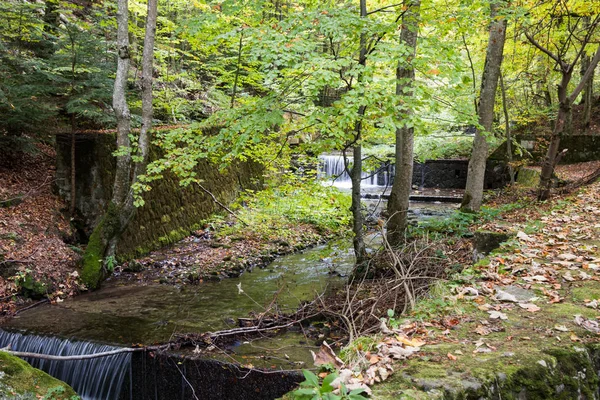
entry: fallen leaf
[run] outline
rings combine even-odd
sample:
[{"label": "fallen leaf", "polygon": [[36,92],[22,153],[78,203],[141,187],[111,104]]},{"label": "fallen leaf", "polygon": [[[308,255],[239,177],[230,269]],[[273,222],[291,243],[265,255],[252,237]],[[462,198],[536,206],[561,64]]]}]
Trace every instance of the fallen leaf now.
[{"label": "fallen leaf", "polygon": [[548,278],[546,276],[542,275],[535,275],[533,276],[523,277],[523,281],[524,280],[528,282],[544,282],[548,281]]},{"label": "fallen leaf", "polygon": [[397,340],[407,346],[412,347],[420,347],[426,344],[427,343],[417,338],[409,339],[400,335],[399,335],[395,337]]},{"label": "fallen leaf", "polygon": [[568,271],[563,275],[563,279],[570,282],[575,281],[575,280],[571,274],[571,273],[572,272]]},{"label": "fallen leaf", "polygon": [[337,368],[341,368],[344,364],[342,360],[336,356],[334,352],[328,344],[324,341],[320,347],[319,352],[316,354],[310,350],[314,360],[314,364],[317,366],[327,364],[331,364]]},{"label": "fallen leaf", "polygon": [[566,326],[562,325],[556,325],[555,324],[554,329],[561,332],[568,332],[569,330]]},{"label": "fallen leaf", "polygon": [[540,309],[541,308],[532,303],[519,303],[518,305],[522,308],[528,311],[533,313],[539,311]]},{"label": "fallen leaf", "polygon": [[577,259],[578,258],[576,255],[569,253],[565,253],[558,255],[558,258],[562,260],[568,261],[572,261]]},{"label": "fallen leaf", "polygon": [[514,302],[514,303],[518,302],[517,298],[513,295],[507,292],[501,290],[497,290],[497,292],[495,298],[496,301],[505,302]]},{"label": "fallen leaf", "polygon": [[580,271],[580,278],[583,280],[588,280],[592,278],[592,276],[591,276],[585,272],[584,271]]},{"label": "fallen leaf", "polygon": [[372,366],[373,365],[379,362],[381,358],[376,355],[372,355],[369,360],[369,362]]},{"label": "fallen leaf", "polygon": [[451,354],[452,353],[447,353],[447,358],[452,361],[456,361],[458,358],[458,357]]},{"label": "fallen leaf", "polygon": [[532,242],[536,240],[532,237],[521,231],[519,231],[516,236],[519,239],[523,241],[530,242]]},{"label": "fallen leaf", "polygon": [[576,315],[574,321],[576,325],[580,326],[589,331],[595,333],[600,333],[600,325],[597,321],[591,320],[588,319],[580,315]]},{"label": "fallen leaf", "polygon": [[584,304],[585,306],[590,308],[597,309],[599,305],[598,300],[594,300],[587,302]]},{"label": "fallen leaf", "polygon": [[478,325],[476,329],[475,328],[475,333],[476,333],[483,336],[489,335],[491,333],[490,329],[489,329],[482,325]]},{"label": "fallen leaf", "polygon": [[499,311],[492,310],[487,312],[490,314],[489,318],[492,319],[497,319],[506,320],[508,319],[507,315]]},{"label": "fallen leaf", "polygon": [[388,348],[389,353],[393,358],[400,359],[405,359],[411,356],[420,350],[420,348],[416,347],[410,347],[410,346],[405,348],[401,346],[392,346]]},{"label": "fallen leaf", "polygon": [[377,371],[378,371],[379,375],[383,381],[387,380],[387,379],[390,375],[390,373],[387,368],[379,367]]}]

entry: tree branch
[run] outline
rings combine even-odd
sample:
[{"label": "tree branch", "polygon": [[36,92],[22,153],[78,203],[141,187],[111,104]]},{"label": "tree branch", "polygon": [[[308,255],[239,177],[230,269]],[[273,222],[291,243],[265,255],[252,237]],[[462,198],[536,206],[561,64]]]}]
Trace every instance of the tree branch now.
[{"label": "tree branch", "polygon": [[593,59],[591,60],[587,70],[577,86],[570,95],[568,99],[571,105],[583,89],[590,78],[594,72],[597,65],[600,61],[600,46],[596,52]]},{"label": "tree branch", "polygon": [[19,357],[26,357],[46,360],[57,361],[62,361],[83,360],[92,359],[110,356],[123,353],[134,352],[146,350],[145,348],[123,348],[106,352],[82,355],[62,356],[58,355],[44,354],[28,352],[22,352],[9,350],[8,348],[2,348],[0,350],[9,354]]},{"label": "tree branch", "polygon": [[216,204],[217,204],[225,210],[231,215],[235,218],[241,222],[246,226],[250,226],[247,222],[242,219],[230,209],[218,200],[214,195],[214,194],[207,189],[202,185],[200,183],[196,182],[200,189],[202,190],[210,196]]},{"label": "tree branch", "polygon": [[562,63],[559,57],[544,47],[532,36],[527,32],[525,32],[525,35],[530,42],[532,44],[541,51],[546,54],[562,67]]},{"label": "tree branch", "polygon": [[394,4],[382,7],[378,9],[376,9],[366,13],[366,16],[379,12],[383,11],[390,8],[393,8],[404,5],[402,4],[404,3],[396,3],[398,4]]}]

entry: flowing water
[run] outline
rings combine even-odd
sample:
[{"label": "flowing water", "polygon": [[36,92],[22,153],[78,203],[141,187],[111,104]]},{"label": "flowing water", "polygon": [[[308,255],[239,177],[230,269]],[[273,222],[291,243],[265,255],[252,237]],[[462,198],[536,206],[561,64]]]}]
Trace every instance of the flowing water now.
[{"label": "flowing water", "polygon": [[[65,355],[88,354],[115,349],[111,346],[87,342],[92,341],[128,346],[139,343],[147,345],[169,341],[176,333],[194,333],[220,330],[239,326],[237,318],[261,312],[276,299],[277,309],[284,312],[296,309],[300,303],[343,283],[354,262],[353,254],[348,241],[340,241],[279,258],[267,267],[244,273],[240,277],[193,285],[174,286],[157,284],[144,286],[125,285],[116,280],[105,285],[101,290],[76,297],[54,305],[43,305],[24,312],[3,326],[8,332],[0,331],[0,346],[10,345],[13,350]],[[33,365],[70,384],[85,400],[100,399],[137,398],[174,399],[173,389],[160,396],[159,386],[153,379],[137,392],[133,389],[124,397],[121,387],[128,372],[132,377],[128,385],[135,387],[137,379],[147,380],[146,372],[130,371],[131,355],[122,355],[83,361],[57,361],[29,360]],[[309,350],[313,349],[301,332],[289,332],[285,334],[250,343],[235,343],[217,359],[262,367],[296,369],[310,364],[312,360]],[[452,211],[453,206],[416,204],[411,205],[413,217],[419,219],[446,214]],[[214,371],[214,364],[210,373],[198,373],[198,379],[232,379],[244,386],[246,373],[234,368],[230,376],[225,378]],[[326,156],[324,173],[331,175],[339,173],[340,156]],[[188,384],[185,372],[177,371],[176,378],[181,381],[177,398],[188,398],[185,391]],[[381,182],[385,187],[390,183],[384,175],[376,178],[370,177],[367,185],[374,187]],[[207,392],[202,398],[246,398]],[[383,203],[379,201],[366,201],[375,214]],[[261,398],[260,387],[249,388],[257,395],[249,398]],[[148,398],[148,384],[154,385],[153,394]],[[347,178],[342,174],[337,182],[343,184]],[[377,240],[372,238],[371,246],[377,246]],[[216,369],[226,371],[225,366]],[[179,370],[176,362],[171,362]]]},{"label": "flowing water", "polygon": [[55,305],[43,305],[24,312],[6,324],[6,328],[94,340],[123,345],[135,343],[152,344],[168,341],[175,333],[216,331],[237,326],[237,318],[261,312],[276,298],[279,311],[292,311],[303,301],[310,299],[334,285],[343,283],[343,276],[349,272],[353,264],[353,254],[346,241],[313,248],[279,258],[264,269],[257,268],[238,277],[215,282],[204,282],[198,285],[173,286],[156,284],[144,286],[121,284],[117,281],[106,284],[101,290],[81,295]]},{"label": "flowing water", "polygon": [[[118,281],[107,284],[100,290],[79,296],[54,305],[43,305],[24,312],[4,325],[10,332],[0,331],[0,346],[11,345],[12,350],[64,355],[89,354],[116,348],[79,340],[90,340],[126,346],[139,343],[148,345],[167,341],[177,333],[216,331],[239,326],[236,318],[262,312],[276,297],[278,310],[291,312],[303,301],[312,299],[316,295],[344,282],[344,276],[351,270],[354,261],[352,252],[345,240],[282,257],[263,269],[255,269],[236,278],[185,286],[155,285],[141,286],[121,285]],[[33,365],[70,384],[85,400],[100,399],[117,399],[121,385],[129,367],[130,354],[82,361],[56,361],[30,360]],[[234,361],[259,367],[300,368],[312,360],[310,350],[316,350],[299,331],[284,334],[254,342],[235,343],[216,359]],[[78,338],[73,340],[59,338]]]},{"label": "flowing water", "polygon": [[[99,400],[116,399],[121,392],[122,386],[131,364],[131,353],[123,353],[105,357],[86,360],[57,361],[34,358],[23,358],[32,365],[44,371],[56,378],[67,383],[85,400]],[[11,350],[16,351],[68,356],[94,354],[118,349],[118,347],[87,342],[63,339],[52,337],[6,332],[0,330],[0,347],[10,346]]]},{"label": "flowing water", "polygon": [[[323,178],[330,177],[334,179],[333,182],[334,186],[347,189],[351,187],[351,179],[346,170],[346,163],[352,163],[353,157],[347,157],[345,162],[344,157],[340,155],[330,155],[324,154],[319,156],[320,165],[319,172],[319,177]],[[375,171],[362,171],[362,186],[365,188],[382,187],[383,188],[391,186],[394,172],[394,165],[385,165]]]}]

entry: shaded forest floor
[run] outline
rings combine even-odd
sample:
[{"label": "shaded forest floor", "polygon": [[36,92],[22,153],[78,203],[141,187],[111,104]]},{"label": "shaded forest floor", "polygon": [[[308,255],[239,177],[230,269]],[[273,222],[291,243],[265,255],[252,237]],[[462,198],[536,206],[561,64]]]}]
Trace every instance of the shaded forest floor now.
[{"label": "shaded forest floor", "polygon": [[55,153],[52,145],[36,144],[36,152],[9,152],[0,158],[0,237],[0,315],[10,315],[23,305],[24,299],[12,296],[20,292],[38,298],[48,296],[52,299],[74,295],[80,288],[77,278],[78,249],[67,244],[72,233],[69,219],[65,215],[65,203],[52,191],[55,178],[54,163]]},{"label": "shaded forest floor", "polygon": [[[369,384],[386,381],[373,387],[374,397],[380,399],[407,398],[414,399],[442,398],[483,398],[500,396],[509,398],[525,393],[532,398],[575,398],[576,394],[593,388],[596,377],[586,375],[586,369],[596,368],[590,364],[600,340],[600,182],[596,182],[571,195],[555,197],[544,203],[535,202],[534,194],[524,190],[508,191],[505,196],[489,200],[488,204],[506,205],[508,199],[518,199],[517,205],[492,220],[474,225],[469,229],[505,233],[509,238],[489,255],[475,263],[466,263],[463,270],[449,275],[443,282],[436,285],[433,293],[424,297],[409,315],[386,319],[387,324],[368,351],[354,348],[355,355],[366,367],[359,379]],[[561,377],[579,373],[580,379],[576,382]],[[388,378],[392,369],[399,372]],[[571,175],[579,175],[576,168]]]}]

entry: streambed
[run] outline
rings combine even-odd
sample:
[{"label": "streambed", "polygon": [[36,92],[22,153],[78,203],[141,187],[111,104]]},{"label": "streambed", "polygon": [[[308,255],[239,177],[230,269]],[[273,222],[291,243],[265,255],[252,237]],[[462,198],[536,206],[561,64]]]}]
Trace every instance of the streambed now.
[{"label": "streambed", "polygon": [[[239,277],[192,285],[179,286],[152,284],[141,286],[118,280],[107,283],[102,289],[76,297],[54,305],[43,305],[24,312],[4,325],[3,329],[13,332],[95,342],[120,346],[139,344],[149,345],[169,341],[176,333],[198,333],[238,327],[237,318],[261,312],[277,297],[277,308],[283,312],[295,310],[302,301],[310,300],[316,295],[343,283],[355,262],[349,241],[338,241],[279,258],[265,268],[246,272]],[[216,361],[198,361],[188,367],[193,370],[204,385],[209,374],[197,372],[198,363],[215,368],[214,362],[236,362],[248,368],[256,367],[290,370],[313,365],[310,350],[316,349],[301,332],[288,332],[284,334],[247,343],[235,343],[223,352],[211,357]],[[145,380],[149,360],[137,360],[138,368],[129,368],[129,379],[120,395],[129,398],[145,398],[149,385],[153,385],[155,394],[160,392],[158,386],[171,388],[162,397],[156,394],[153,398],[168,398],[176,393],[185,393],[190,372],[181,371],[171,359],[165,359],[159,367],[172,364],[168,373],[161,369],[165,383],[158,385],[159,380],[151,380],[136,391],[136,381]],[[248,375],[247,369],[228,366],[223,368],[223,375],[214,375],[214,379],[239,381],[239,377]],[[453,207],[436,205],[434,212],[416,211],[420,217],[437,216],[451,211]],[[283,376],[261,375],[256,378],[263,385],[271,379],[283,381]],[[16,341],[15,336],[3,335],[0,339],[0,347]],[[295,378],[288,378],[280,389],[268,393],[284,393]],[[273,398],[251,385],[258,395],[239,398]],[[237,398],[232,392],[216,392],[215,398]],[[38,352],[44,351],[43,340],[31,335],[31,341],[39,342]],[[378,242],[376,235],[369,239],[372,247],[376,247]],[[186,353],[178,353],[172,356],[194,355],[191,350]],[[184,383],[171,385],[173,379]],[[97,398],[87,394],[86,399]],[[415,207],[420,211],[428,207]]]}]

